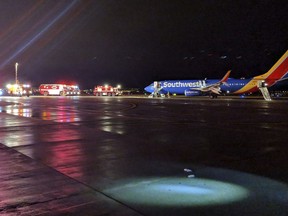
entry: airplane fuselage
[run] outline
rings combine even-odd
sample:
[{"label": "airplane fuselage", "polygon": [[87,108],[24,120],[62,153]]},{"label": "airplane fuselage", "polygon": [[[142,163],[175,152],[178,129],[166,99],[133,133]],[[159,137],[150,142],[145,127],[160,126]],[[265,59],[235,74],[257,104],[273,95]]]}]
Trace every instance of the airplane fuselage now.
[{"label": "airplane fuselage", "polygon": [[[180,94],[184,95],[186,90],[187,91],[194,88],[200,88],[217,83],[220,80],[214,79],[208,79],[204,80],[171,80],[159,81],[159,83],[161,88],[160,93],[165,94],[169,93],[170,94]],[[228,84],[220,86],[221,92],[226,93],[233,93],[239,91],[253,79],[237,79],[229,78],[226,83]],[[152,84],[146,87],[145,90],[150,93],[154,92],[154,87],[153,82]],[[258,90],[257,87],[257,83],[255,83],[255,88],[249,88],[249,92],[254,92]],[[242,92],[245,93],[245,91]]]}]

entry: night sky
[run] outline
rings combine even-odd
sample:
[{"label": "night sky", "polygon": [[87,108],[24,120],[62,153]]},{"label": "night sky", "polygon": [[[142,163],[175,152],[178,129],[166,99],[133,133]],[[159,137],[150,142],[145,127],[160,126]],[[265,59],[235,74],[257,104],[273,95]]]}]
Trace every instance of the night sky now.
[{"label": "night sky", "polygon": [[258,0],[243,1],[205,0],[94,0],[89,1],[67,0],[0,0],[0,86],[15,80],[15,63],[19,62],[18,71],[20,82],[28,82],[37,87],[42,83],[52,83],[61,82],[78,83],[82,89],[91,88],[95,85],[109,83],[113,85],[120,84],[124,87],[135,87],[142,88],[155,80],[172,79],[185,79],[222,78],[228,69],[232,69],[231,77],[237,78],[244,77],[251,77],[266,72],[284,53],[288,48],[288,5],[286,1]]}]

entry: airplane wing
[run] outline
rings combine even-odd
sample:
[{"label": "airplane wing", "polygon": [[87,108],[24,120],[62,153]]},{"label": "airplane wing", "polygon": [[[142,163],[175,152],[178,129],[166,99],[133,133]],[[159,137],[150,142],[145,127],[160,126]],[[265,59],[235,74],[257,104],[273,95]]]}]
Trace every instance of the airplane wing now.
[{"label": "airplane wing", "polygon": [[231,71],[230,69],[220,81],[213,84],[201,87],[190,88],[192,89],[190,90],[196,90],[204,92],[211,92],[216,94],[220,94],[221,92],[220,86],[223,84],[225,85],[229,85],[226,82],[228,79],[230,75]]}]

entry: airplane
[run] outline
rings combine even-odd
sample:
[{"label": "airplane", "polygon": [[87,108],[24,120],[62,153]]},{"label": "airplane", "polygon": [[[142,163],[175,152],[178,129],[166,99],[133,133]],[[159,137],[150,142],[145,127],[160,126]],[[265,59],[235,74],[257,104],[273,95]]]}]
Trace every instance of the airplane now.
[{"label": "airplane", "polygon": [[221,80],[217,79],[191,80],[172,80],[156,81],[144,88],[147,92],[151,93],[148,97],[157,97],[173,94],[178,94],[188,96],[194,96],[205,95],[209,94],[211,98],[215,98],[222,93],[229,94],[239,94],[243,95],[248,93],[249,94],[260,90],[265,100],[270,101],[271,97],[269,92],[267,88],[272,86],[283,80],[288,79],[288,49],[284,54],[274,65],[269,71],[261,75],[256,76],[248,79],[239,79],[229,78],[231,70],[230,72],[229,70]]}]

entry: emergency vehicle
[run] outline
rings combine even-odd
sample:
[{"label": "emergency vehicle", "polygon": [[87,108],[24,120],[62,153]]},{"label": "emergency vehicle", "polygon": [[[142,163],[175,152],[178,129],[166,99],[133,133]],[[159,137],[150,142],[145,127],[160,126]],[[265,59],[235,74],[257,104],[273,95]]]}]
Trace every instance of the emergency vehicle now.
[{"label": "emergency vehicle", "polygon": [[95,86],[93,92],[94,95],[97,96],[117,96],[121,95],[121,91],[119,91],[119,87],[114,87],[106,85],[104,86]]},{"label": "emergency vehicle", "polygon": [[32,89],[30,85],[28,84],[9,84],[5,87],[7,88],[7,92],[9,95],[20,96],[25,96],[29,97],[32,93]]},{"label": "emergency vehicle", "polygon": [[41,84],[39,87],[39,93],[45,96],[52,95],[58,95],[62,96],[71,95],[80,95],[80,91],[79,87],[75,85],[57,84]]}]

